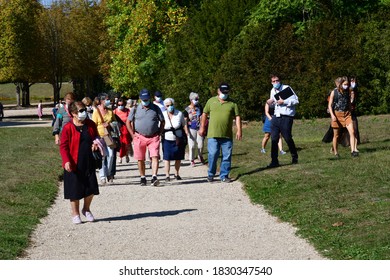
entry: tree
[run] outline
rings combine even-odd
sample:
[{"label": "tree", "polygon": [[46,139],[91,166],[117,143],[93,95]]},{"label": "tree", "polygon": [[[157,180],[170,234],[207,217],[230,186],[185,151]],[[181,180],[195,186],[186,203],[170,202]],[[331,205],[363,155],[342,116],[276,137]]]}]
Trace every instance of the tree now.
[{"label": "tree", "polygon": [[165,51],[165,44],[168,38],[177,32],[186,20],[185,13],[187,9],[179,6],[174,0],[153,1],[149,0],[134,1],[108,0],[106,4],[108,11],[108,15],[105,21],[108,27],[108,31],[113,41],[114,45],[111,55],[112,60],[109,66],[109,81],[115,90],[122,92],[130,96],[136,96],[140,88],[145,87],[153,88],[155,85],[155,72],[159,65],[159,61]]},{"label": "tree", "polygon": [[30,104],[29,97],[29,89],[31,85],[42,77],[43,70],[40,64],[41,59],[40,44],[41,40],[37,22],[42,8],[38,1],[24,0],[14,0],[12,1],[0,0],[0,27],[2,31],[0,34],[0,81],[11,81],[16,83],[20,87],[22,94],[22,106],[27,106]]},{"label": "tree", "polygon": [[226,0],[207,0],[203,1],[199,9],[193,11],[189,20],[179,33],[169,41],[164,69],[160,72],[159,81],[165,91],[175,98],[179,104],[184,104],[188,102],[188,96],[191,91],[195,91],[201,94],[202,99],[207,100],[215,90],[219,81],[214,81],[213,76],[220,66],[222,56],[231,46],[234,39],[240,32],[242,27],[245,26],[247,18],[250,14],[251,9],[256,5],[258,1],[249,0],[245,1],[241,0],[232,1]]},{"label": "tree", "polygon": [[62,6],[57,3],[53,3],[50,8],[46,8],[41,14],[39,26],[42,37],[42,52],[44,53],[45,75],[44,80],[48,81],[53,86],[54,98],[54,103],[58,103],[60,99],[60,92],[64,76],[68,69],[69,57],[67,44],[67,36],[65,32],[65,26],[67,26],[68,21],[63,12]]}]

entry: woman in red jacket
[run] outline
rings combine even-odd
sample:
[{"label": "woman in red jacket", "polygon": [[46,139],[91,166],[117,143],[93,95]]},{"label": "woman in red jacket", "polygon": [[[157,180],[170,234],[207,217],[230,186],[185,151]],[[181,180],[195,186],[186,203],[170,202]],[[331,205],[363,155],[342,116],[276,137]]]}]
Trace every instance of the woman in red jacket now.
[{"label": "woman in red jacket", "polygon": [[72,223],[77,224],[82,223],[80,216],[79,200],[84,198],[84,204],[81,213],[85,216],[87,221],[93,222],[95,220],[90,210],[90,206],[94,195],[99,195],[99,190],[96,175],[96,167],[92,152],[98,149],[97,145],[92,142],[99,137],[96,125],[93,121],[87,119],[87,112],[85,106],[82,102],[75,102],[70,104],[69,111],[73,117],[71,121],[64,126],[61,134],[60,151],[62,159],[62,164],[64,168],[64,199],[70,199],[72,214]]}]

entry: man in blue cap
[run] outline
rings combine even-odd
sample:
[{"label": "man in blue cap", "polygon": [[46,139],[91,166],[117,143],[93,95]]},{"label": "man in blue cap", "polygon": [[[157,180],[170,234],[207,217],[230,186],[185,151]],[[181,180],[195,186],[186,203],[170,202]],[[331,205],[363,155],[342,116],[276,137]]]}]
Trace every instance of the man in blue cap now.
[{"label": "man in blue cap", "polygon": [[160,136],[164,129],[164,117],[159,107],[151,102],[150,92],[146,89],[141,89],[139,96],[141,103],[134,107],[132,109],[126,122],[127,129],[132,137],[134,146],[134,157],[138,162],[139,171],[141,178],[140,182],[141,186],[145,186],[147,182],[145,175],[145,155],[147,149],[152,160],[152,173],[151,186],[159,186],[159,181],[157,176],[159,165],[159,158]]}]

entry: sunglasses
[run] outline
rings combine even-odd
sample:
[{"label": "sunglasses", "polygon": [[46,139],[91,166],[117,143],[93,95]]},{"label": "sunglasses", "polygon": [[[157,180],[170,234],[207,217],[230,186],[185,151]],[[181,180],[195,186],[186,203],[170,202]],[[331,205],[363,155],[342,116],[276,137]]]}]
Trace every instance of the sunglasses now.
[{"label": "sunglasses", "polygon": [[81,113],[85,112],[87,110],[84,108],[80,109],[79,108],[78,112]]}]

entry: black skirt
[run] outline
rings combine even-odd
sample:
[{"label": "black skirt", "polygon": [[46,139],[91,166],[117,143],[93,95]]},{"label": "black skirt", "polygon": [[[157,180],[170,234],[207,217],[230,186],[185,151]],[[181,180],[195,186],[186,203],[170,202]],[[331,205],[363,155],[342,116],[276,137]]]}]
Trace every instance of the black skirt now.
[{"label": "black skirt", "polygon": [[95,168],[95,162],[93,157],[91,148],[92,144],[92,140],[87,130],[87,126],[85,124],[81,129],[77,128],[81,134],[80,139],[79,152],[78,157],[77,170],[73,172],[68,172],[64,170],[64,199],[79,200],[86,197],[92,195],[98,195],[99,193],[98,185]]}]

